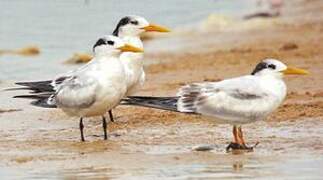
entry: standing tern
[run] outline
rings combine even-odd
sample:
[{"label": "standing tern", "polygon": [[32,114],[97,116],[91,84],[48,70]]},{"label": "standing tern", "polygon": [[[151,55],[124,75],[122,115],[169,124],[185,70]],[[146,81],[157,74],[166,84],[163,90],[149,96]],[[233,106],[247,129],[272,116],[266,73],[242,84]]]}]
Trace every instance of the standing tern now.
[{"label": "standing tern", "polygon": [[283,75],[288,74],[308,74],[306,70],[288,67],[280,61],[273,59],[265,59],[258,64],[250,75],[247,75],[217,82],[196,83],[184,86],[180,88],[176,97],[149,97],[135,96],[124,99],[122,103],[126,105],[137,105],[147,107],[186,113],[203,115],[216,121],[233,125],[233,131],[234,141],[227,146],[227,150],[233,149],[252,150],[254,147],[248,147],[244,140],[241,125],[265,119],[273,111],[282,103],[286,95],[286,86],[283,80]]},{"label": "standing tern", "polygon": [[94,58],[88,63],[78,69],[57,78],[51,81],[25,82],[15,83],[26,87],[17,89],[25,89],[32,90],[31,94],[27,95],[15,96],[15,98],[27,98],[36,99],[31,103],[36,106],[52,108],[58,108],[65,112],[69,116],[79,117],[80,121],[79,125],[81,136],[81,141],[84,141],[83,128],[83,117],[102,116],[103,123],[104,137],[105,141],[107,138],[107,124],[104,115],[107,111],[115,107],[125,95],[127,90],[126,77],[123,65],[120,60],[120,54],[123,52],[134,52],[143,53],[142,49],[124,43],[120,38],[113,36],[105,36],[107,37],[100,38],[93,47],[94,53]]},{"label": "standing tern", "polygon": [[[170,30],[162,26],[149,23],[145,18],[138,16],[134,15],[130,15],[122,18],[118,23],[114,31],[113,30],[113,35],[117,36],[122,39],[126,43],[132,45],[136,47],[143,48],[143,44],[141,38],[140,40],[140,35],[145,32],[169,32]],[[145,80],[145,73],[143,67],[143,53],[125,52],[127,53],[122,53],[120,57],[121,61],[124,65],[126,74],[127,87],[127,91],[126,95],[128,96],[132,95],[138,91],[143,85]],[[113,121],[112,109],[109,113],[111,121]]]}]

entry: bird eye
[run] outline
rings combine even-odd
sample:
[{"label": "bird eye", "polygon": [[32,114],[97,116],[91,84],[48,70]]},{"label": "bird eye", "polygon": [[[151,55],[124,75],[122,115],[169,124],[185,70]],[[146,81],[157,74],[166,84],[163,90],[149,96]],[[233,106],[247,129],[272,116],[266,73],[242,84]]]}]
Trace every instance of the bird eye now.
[{"label": "bird eye", "polygon": [[276,66],[273,64],[269,64],[268,67],[272,69],[276,69]]},{"label": "bird eye", "polygon": [[138,21],[130,21],[130,23],[134,25],[138,25]]},{"label": "bird eye", "polygon": [[109,40],[108,42],[107,40],[107,44],[112,45],[114,45],[114,41]]}]

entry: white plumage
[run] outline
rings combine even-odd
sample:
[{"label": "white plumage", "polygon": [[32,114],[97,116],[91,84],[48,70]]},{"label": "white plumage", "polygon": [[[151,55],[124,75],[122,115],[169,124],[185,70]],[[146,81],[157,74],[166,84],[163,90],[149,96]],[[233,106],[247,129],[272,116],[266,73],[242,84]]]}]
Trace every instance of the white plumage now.
[{"label": "white plumage", "polygon": [[286,95],[286,86],[282,79],[278,79],[271,76],[258,76],[249,75],[225,80],[219,82],[211,83],[198,83],[182,87],[178,94],[179,98],[178,103],[178,110],[182,112],[193,112],[205,115],[206,116],[216,117],[214,120],[221,122],[232,124],[243,124],[252,122],[263,119],[280,105]]},{"label": "white plumage", "polygon": [[263,120],[279,106],[283,101],[286,95],[287,90],[283,78],[283,74],[308,74],[305,70],[288,67],[280,61],[273,59],[266,59],[259,63],[251,74],[243,76],[216,82],[195,83],[181,87],[178,92],[176,97],[139,97],[141,96],[130,97],[122,102],[123,104],[132,105],[136,105],[167,110],[193,114],[199,114],[207,117],[217,122],[232,124],[233,128],[234,141],[229,145],[227,149],[241,149],[252,150],[252,147],[247,147],[244,141],[241,126],[243,124],[254,122],[259,120]]},{"label": "white plumage", "polygon": [[103,120],[104,138],[107,139],[105,113],[118,105],[121,99],[126,96],[127,88],[127,81],[124,66],[120,59],[120,54],[123,52],[143,52],[142,49],[124,43],[120,38],[111,35],[99,39],[94,46],[94,58],[88,63],[74,71],[62,75],[51,81],[26,82],[18,83],[18,85],[22,85],[33,91],[31,95],[15,96],[19,98],[28,98],[37,99],[31,104],[42,107],[56,107],[62,110],[70,116],[81,117],[80,122],[81,138],[84,142],[82,117],[98,116],[102,116]]},{"label": "white plumage", "polygon": [[[143,48],[143,44],[140,38],[140,34],[147,32],[169,32],[168,29],[157,25],[151,24],[144,18],[139,16],[134,15],[130,15],[125,17],[120,20],[113,34],[119,37],[126,43],[132,45],[136,47]],[[129,52],[123,53],[120,57],[121,61],[123,64],[125,69],[127,85],[127,96],[133,95],[135,93],[140,90],[143,85],[145,81],[145,74],[143,66],[144,64],[143,57],[143,53],[136,53]]]}]

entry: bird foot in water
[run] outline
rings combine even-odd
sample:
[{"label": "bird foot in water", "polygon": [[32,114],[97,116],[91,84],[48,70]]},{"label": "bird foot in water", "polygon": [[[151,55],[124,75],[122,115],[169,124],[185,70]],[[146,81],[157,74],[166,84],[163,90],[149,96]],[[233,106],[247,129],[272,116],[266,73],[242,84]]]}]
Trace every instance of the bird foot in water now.
[{"label": "bird foot in water", "polygon": [[252,152],[255,147],[260,143],[258,142],[254,145],[255,146],[249,147],[243,144],[240,144],[232,142],[227,146],[226,151],[228,152],[237,150],[241,151]]}]

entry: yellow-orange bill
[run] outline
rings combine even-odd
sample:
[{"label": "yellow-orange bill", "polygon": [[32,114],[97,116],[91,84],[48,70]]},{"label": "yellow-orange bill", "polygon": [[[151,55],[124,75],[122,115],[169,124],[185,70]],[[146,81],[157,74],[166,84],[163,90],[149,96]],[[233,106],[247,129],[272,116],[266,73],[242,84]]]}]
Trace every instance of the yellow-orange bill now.
[{"label": "yellow-orange bill", "polygon": [[123,52],[135,52],[138,53],[143,52],[145,51],[141,48],[136,47],[128,44],[125,44],[124,46],[117,48]]},{"label": "yellow-orange bill", "polygon": [[288,67],[287,69],[282,71],[283,73],[289,75],[287,74],[292,74],[305,75],[309,74],[309,72],[305,70],[297,68]]},{"label": "yellow-orange bill", "polygon": [[149,24],[148,26],[142,28],[145,29],[143,30],[150,32],[148,31],[153,32],[151,31],[160,32],[170,32],[170,30],[168,28],[153,24]]}]

